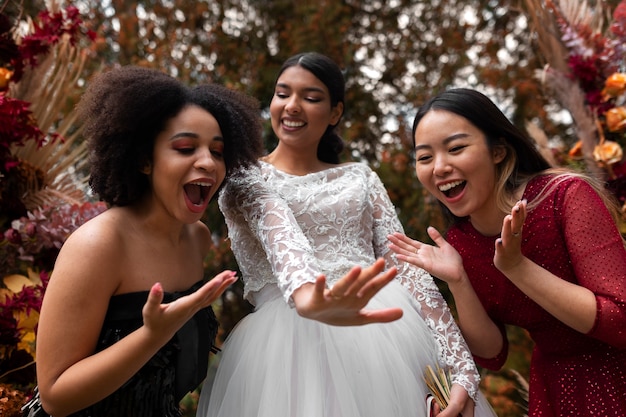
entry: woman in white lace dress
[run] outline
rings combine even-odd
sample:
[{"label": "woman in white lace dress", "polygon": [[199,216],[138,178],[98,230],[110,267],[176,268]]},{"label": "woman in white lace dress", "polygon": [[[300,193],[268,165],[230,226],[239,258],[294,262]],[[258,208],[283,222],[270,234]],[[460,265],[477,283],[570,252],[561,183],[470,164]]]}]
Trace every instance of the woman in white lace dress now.
[{"label": "woman in white lace dress", "polygon": [[[338,164],[343,141],[333,132],[344,110],[344,79],[336,63],[321,54],[305,53],[288,59],[279,73],[270,107],[272,126],[280,141],[277,147],[260,162],[260,169],[249,170],[231,179],[222,192],[219,201],[245,285],[244,295],[256,309],[239,323],[226,340],[213,386],[202,391],[197,415],[215,417],[398,417],[429,416],[425,398],[429,394],[423,378],[426,367],[439,365],[452,370],[452,404],[438,415],[443,417],[495,415],[478,390],[479,374],[458,328],[432,277],[422,270],[397,261],[388,247],[387,235],[403,229],[380,178],[366,165],[356,163]],[[360,299],[344,278],[355,265],[370,265],[382,257],[390,271],[397,274],[389,284],[372,289]],[[360,300],[371,297],[365,311],[358,312],[359,319],[345,320]],[[359,326],[338,325],[378,322]]]}]

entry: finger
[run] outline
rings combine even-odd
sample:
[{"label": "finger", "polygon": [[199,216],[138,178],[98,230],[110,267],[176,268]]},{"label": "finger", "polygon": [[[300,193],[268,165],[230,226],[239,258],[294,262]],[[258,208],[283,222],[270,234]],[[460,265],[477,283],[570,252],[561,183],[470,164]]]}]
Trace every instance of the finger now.
[{"label": "finger", "polygon": [[441,233],[434,227],[430,225],[427,229],[427,233],[437,246],[440,247],[448,244]]},{"label": "finger", "polygon": [[518,201],[515,205],[512,210],[511,217],[512,215],[511,228],[512,234],[515,238],[520,235],[526,216],[526,201]]},{"label": "finger", "polygon": [[224,271],[217,275],[206,283],[193,294],[197,299],[196,301],[203,305],[210,305],[231,285],[237,280],[236,272],[232,271]]},{"label": "finger", "polygon": [[143,308],[143,314],[157,311],[160,307],[161,303],[163,302],[164,294],[163,289],[161,284],[157,282],[151,288],[149,292],[147,300]]},{"label": "finger", "polygon": [[[362,268],[356,276],[352,274],[341,279],[333,288],[333,293],[337,295],[354,295],[365,285],[371,280],[375,278],[385,267],[385,263],[384,259],[380,258],[366,268]],[[335,287],[338,287],[338,291],[335,293]],[[354,272],[354,267],[352,272]]]},{"label": "finger", "polygon": [[398,271],[396,267],[392,267],[377,276],[369,281],[358,290],[356,294],[358,298],[363,298],[370,299],[381,289],[394,279]]},{"label": "finger", "polygon": [[390,247],[395,252],[402,255],[409,256],[415,254],[421,245],[421,242],[413,240],[403,235],[399,234],[395,234],[393,235],[389,235],[388,238],[392,244]]},{"label": "finger", "polygon": [[381,275],[378,275],[384,270],[385,266],[385,261],[383,258],[379,258],[370,266],[362,270],[358,277],[347,289],[344,293],[344,295],[355,295],[359,296],[362,290],[370,285],[380,279]]},{"label": "finger", "polygon": [[386,323],[391,322],[397,320],[401,318],[403,314],[402,308],[384,308],[386,309],[374,310],[362,310],[361,315],[364,324],[377,323]]},{"label": "finger", "polygon": [[501,233],[501,239],[509,241],[508,240],[514,237],[517,237],[514,233],[512,229],[512,222],[513,216],[509,214],[503,219],[503,221]]},{"label": "finger", "polygon": [[[323,298],[325,294],[326,288],[326,279],[325,275],[321,274],[316,279],[314,285],[314,291],[313,293],[315,298]],[[331,295],[329,290],[327,295]]]},{"label": "finger", "polygon": [[164,296],[164,292],[161,284],[157,282],[151,288],[146,304],[152,306],[150,307],[158,306],[162,303]]},{"label": "finger", "polygon": [[359,278],[363,274],[369,274],[369,268],[364,270],[359,266],[354,266],[346,275],[333,284],[332,289],[331,287],[330,295],[336,297],[340,297],[344,295],[347,291]]}]

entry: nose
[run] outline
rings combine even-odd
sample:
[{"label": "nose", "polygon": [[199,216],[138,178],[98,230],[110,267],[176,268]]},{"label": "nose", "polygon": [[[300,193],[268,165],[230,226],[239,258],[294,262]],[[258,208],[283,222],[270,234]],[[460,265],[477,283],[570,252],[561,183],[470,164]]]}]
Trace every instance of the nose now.
[{"label": "nose", "polygon": [[289,98],[286,104],[285,105],[285,109],[288,114],[295,114],[299,113],[301,109],[298,97],[294,94],[289,97]]},{"label": "nose", "polygon": [[208,172],[215,170],[215,161],[213,156],[210,150],[208,149],[199,148],[197,151],[198,154],[194,165],[195,168]]},{"label": "nose", "polygon": [[450,172],[451,172],[451,167],[448,160],[445,156],[438,156],[434,157],[433,166],[433,175],[438,176],[444,176]]}]

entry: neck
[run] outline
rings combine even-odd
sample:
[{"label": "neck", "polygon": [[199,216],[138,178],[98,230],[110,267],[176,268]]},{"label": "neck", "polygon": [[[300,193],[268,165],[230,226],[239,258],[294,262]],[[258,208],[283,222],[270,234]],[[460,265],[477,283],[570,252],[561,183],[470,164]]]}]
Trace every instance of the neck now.
[{"label": "neck", "polygon": [[263,158],[264,161],[271,164],[279,170],[292,175],[300,175],[300,176],[323,170],[329,167],[331,165],[319,160],[316,153],[312,154],[311,152],[306,153],[300,152],[294,152],[277,148],[270,154]]}]

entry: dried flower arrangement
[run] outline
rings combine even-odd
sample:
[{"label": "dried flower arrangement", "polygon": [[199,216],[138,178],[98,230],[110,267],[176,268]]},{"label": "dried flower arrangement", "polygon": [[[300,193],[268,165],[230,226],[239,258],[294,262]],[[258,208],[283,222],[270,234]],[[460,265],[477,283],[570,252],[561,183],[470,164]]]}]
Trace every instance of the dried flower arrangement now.
[{"label": "dried flower arrangement", "polygon": [[543,69],[537,71],[537,77],[542,80],[547,90],[561,106],[569,112],[575,125],[578,139],[564,155],[557,159],[566,164],[583,162],[583,168],[591,174],[606,182],[608,187],[622,204],[626,223],[626,165],[623,149],[626,144],[626,1],[620,2],[611,14],[606,3],[571,0],[550,1],[526,0],[537,38],[539,49],[547,64]]},{"label": "dried flower arrangement", "polygon": [[70,6],[63,8],[53,2],[33,20],[12,21],[6,11],[6,4],[0,4],[0,310],[0,390],[3,400],[0,404],[0,415],[16,415],[34,382],[35,332],[43,295],[59,248],[70,233],[83,223],[106,209],[105,204],[89,202],[82,166],[85,162],[85,146],[78,140],[80,131],[67,108],[66,100],[72,96],[87,57],[86,49],[81,50],[79,42],[92,42],[94,34],[84,29],[77,8]]}]

